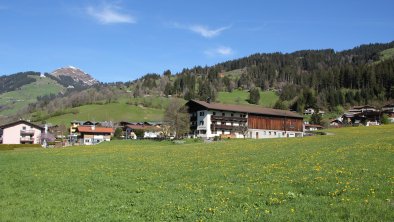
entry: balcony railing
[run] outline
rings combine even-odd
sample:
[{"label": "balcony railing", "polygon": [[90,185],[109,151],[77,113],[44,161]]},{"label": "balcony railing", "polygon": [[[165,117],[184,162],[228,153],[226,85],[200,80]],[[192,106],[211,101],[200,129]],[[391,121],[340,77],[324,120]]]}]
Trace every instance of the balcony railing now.
[{"label": "balcony railing", "polygon": [[26,134],[24,135],[28,134],[28,135],[32,134],[33,135],[34,134],[34,130],[21,130],[20,133],[22,134]]},{"label": "balcony railing", "polygon": [[23,137],[19,139],[21,140],[19,141],[24,142],[34,142],[34,138],[25,138]]},{"label": "balcony railing", "polygon": [[233,130],[238,126],[224,125],[220,125],[212,124],[211,126],[211,130]]},{"label": "balcony railing", "polygon": [[212,115],[211,117],[211,121],[219,121],[236,122],[247,122],[247,118],[243,117],[234,117],[220,116],[216,116]]}]

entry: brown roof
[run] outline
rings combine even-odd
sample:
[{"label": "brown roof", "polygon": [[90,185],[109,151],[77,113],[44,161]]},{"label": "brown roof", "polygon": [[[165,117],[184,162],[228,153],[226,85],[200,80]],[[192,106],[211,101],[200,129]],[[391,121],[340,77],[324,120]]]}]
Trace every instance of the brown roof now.
[{"label": "brown roof", "polygon": [[259,114],[275,116],[291,117],[298,118],[302,118],[304,117],[294,112],[283,110],[269,108],[265,108],[260,106],[252,105],[234,105],[226,104],[214,103],[210,103],[203,101],[193,100],[191,100],[187,103],[193,102],[212,110],[220,110],[227,111],[242,112],[246,113]]},{"label": "brown roof", "polygon": [[158,127],[147,125],[134,125],[130,124],[126,126],[128,127],[128,128],[136,130],[138,129],[145,130],[149,130],[156,131],[160,130],[160,127]]},{"label": "brown roof", "polygon": [[102,127],[94,126],[96,127],[88,126],[78,126],[78,128],[77,128],[79,132],[90,133],[113,133],[114,131],[114,129],[112,128]]}]

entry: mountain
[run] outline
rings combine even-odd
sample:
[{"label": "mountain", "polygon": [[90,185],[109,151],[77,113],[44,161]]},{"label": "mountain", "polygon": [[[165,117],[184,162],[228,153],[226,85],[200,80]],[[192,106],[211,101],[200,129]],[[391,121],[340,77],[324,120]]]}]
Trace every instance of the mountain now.
[{"label": "mountain", "polygon": [[70,86],[77,87],[89,87],[99,83],[98,81],[91,76],[80,69],[72,66],[67,66],[69,67],[64,67],[54,70],[50,75],[57,78],[59,83],[66,87]]},{"label": "mountain", "polygon": [[70,66],[57,69],[50,74],[30,71],[26,72],[21,72],[9,75],[0,76],[0,117],[8,118],[8,117],[22,113],[28,112],[29,105],[43,100],[50,101],[58,96],[67,95],[67,92],[71,91],[76,92],[86,89],[98,83],[99,82],[90,76],[90,75],[75,67]]},{"label": "mountain", "polygon": [[48,75],[41,74],[38,72],[22,72],[14,74],[0,77],[0,117],[3,116],[9,117],[15,115],[19,112],[24,112],[24,110],[29,104],[37,102],[39,98],[51,95],[57,95],[66,91],[65,87],[64,87],[56,81],[52,79],[47,77]]}]

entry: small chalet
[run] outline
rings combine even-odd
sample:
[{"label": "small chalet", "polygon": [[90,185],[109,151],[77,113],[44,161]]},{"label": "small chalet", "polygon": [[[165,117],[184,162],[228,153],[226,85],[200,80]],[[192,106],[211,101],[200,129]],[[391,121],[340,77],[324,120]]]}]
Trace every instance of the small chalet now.
[{"label": "small chalet", "polygon": [[313,131],[322,130],[323,128],[324,127],[320,125],[310,124],[305,124],[305,131]]},{"label": "small chalet", "polygon": [[305,108],[304,115],[311,115],[315,113],[315,109],[313,108],[307,108],[306,110]]},{"label": "small chalet", "polygon": [[136,131],[142,131],[143,133],[143,138],[152,138],[150,139],[156,138],[160,138],[162,135],[162,123],[160,122],[126,122],[124,121],[119,124],[121,126],[124,133],[124,138],[127,139],[137,139]]},{"label": "small chalet", "polygon": [[5,144],[41,144],[42,134],[44,134],[45,129],[41,126],[32,123],[28,121],[22,120],[21,120],[0,126],[2,130],[2,135],[0,138],[0,143]]},{"label": "small chalet", "polygon": [[382,113],[388,116],[389,119],[391,123],[394,123],[394,104],[387,104],[389,105],[384,105],[386,106],[382,107]]},{"label": "small chalet", "polygon": [[78,126],[76,131],[79,135],[78,136],[80,143],[80,144],[87,145],[94,145],[100,143],[104,141],[110,141],[110,140],[114,133],[114,129],[112,128],[102,127],[94,125],[90,125],[92,126]]},{"label": "small chalet", "polygon": [[334,119],[330,121],[330,127],[336,127],[337,128],[342,127],[343,123],[342,123],[341,119]]},{"label": "small chalet", "polygon": [[375,112],[378,110],[375,107],[367,105],[362,105],[364,106],[356,106],[352,107],[349,111],[351,113],[356,113],[371,112]]}]

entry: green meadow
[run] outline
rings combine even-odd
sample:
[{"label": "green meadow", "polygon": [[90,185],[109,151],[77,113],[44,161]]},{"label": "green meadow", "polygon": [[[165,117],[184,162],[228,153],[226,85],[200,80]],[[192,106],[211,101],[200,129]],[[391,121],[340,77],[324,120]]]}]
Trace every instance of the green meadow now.
[{"label": "green meadow", "polygon": [[23,86],[21,89],[13,91],[0,94],[0,104],[9,107],[6,110],[0,111],[0,115],[9,115],[14,114],[26,107],[29,103],[33,103],[37,101],[37,97],[51,94],[55,94],[55,95],[64,90],[64,88],[58,84],[53,80],[49,78],[41,78],[37,76],[29,76],[36,79],[38,81]]},{"label": "green meadow", "polygon": [[131,105],[123,102],[118,102],[120,103],[96,104],[86,105],[75,108],[78,112],[77,114],[69,113],[58,116],[52,117],[46,120],[46,122],[57,124],[61,124],[67,126],[70,124],[70,121],[77,120],[104,121],[111,121],[115,122],[124,121],[161,121],[163,117],[164,109],[159,109],[140,106]]},{"label": "green meadow", "polygon": [[394,125],[387,126],[348,128],[329,130],[331,135],[300,138],[292,138],[261,140],[234,139],[208,143],[190,140],[183,144],[176,144],[169,141],[158,142],[150,141],[114,141],[94,146],[85,146],[56,149],[16,149],[12,151],[0,151],[0,221],[204,221],[394,221]]},{"label": "green meadow", "polygon": [[[235,90],[231,92],[219,92],[218,95],[218,99],[217,97],[218,102],[228,104],[249,104],[248,102],[249,96],[249,92],[244,90]],[[278,99],[279,98],[274,91],[262,91],[261,90],[260,95],[259,105],[266,107],[273,107]]]}]

